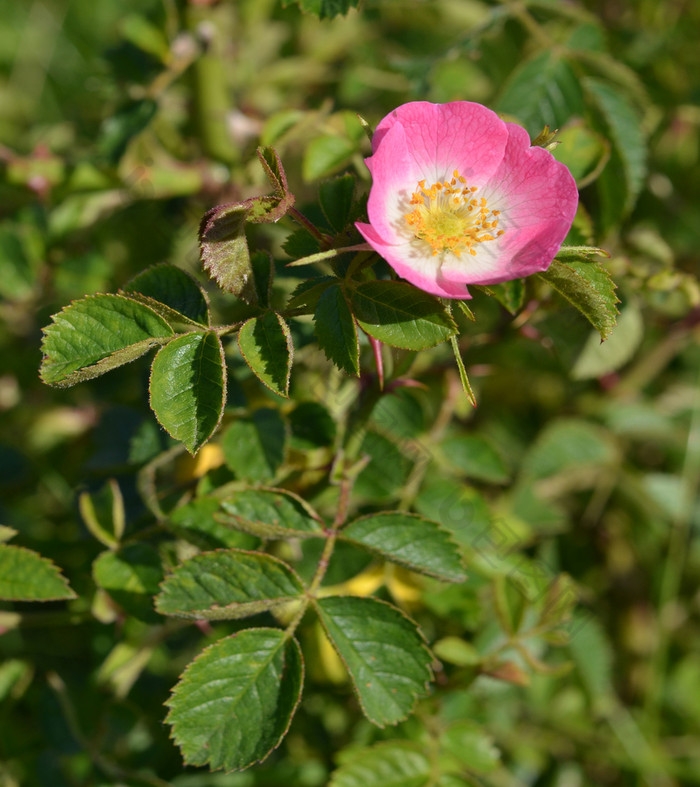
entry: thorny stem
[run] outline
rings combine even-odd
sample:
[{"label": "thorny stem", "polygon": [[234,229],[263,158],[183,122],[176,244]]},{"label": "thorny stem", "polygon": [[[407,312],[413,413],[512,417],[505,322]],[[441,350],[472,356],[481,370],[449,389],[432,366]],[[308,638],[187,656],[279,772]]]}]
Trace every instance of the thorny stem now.
[{"label": "thorny stem", "polygon": [[297,612],[285,631],[287,638],[291,637],[301,621],[309,605],[314,600],[328,569],[337,539],[338,533],[345,523],[348,515],[352,490],[359,471],[359,464],[356,460],[362,440],[366,431],[366,425],[373,409],[383,392],[378,387],[374,386],[366,392],[347,432],[343,452],[340,458],[342,465],[340,478],[338,482],[339,494],[335,516],[331,527],[326,529],[326,541],[313,577],[306,591],[306,596]]},{"label": "thorny stem", "polygon": [[290,216],[301,225],[322,244],[327,246],[332,240],[330,237],[320,231],[311,221],[298,210],[293,207],[288,210],[288,215]]}]

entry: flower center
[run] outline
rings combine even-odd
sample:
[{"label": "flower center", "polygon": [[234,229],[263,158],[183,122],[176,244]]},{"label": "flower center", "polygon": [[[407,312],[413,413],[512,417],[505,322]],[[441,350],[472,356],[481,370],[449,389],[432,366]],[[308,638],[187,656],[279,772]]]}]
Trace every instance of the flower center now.
[{"label": "flower center", "polygon": [[410,205],[416,207],[404,216],[406,223],[415,237],[428,243],[434,256],[443,252],[450,252],[459,257],[464,251],[475,256],[477,252],[475,246],[480,243],[493,240],[504,234],[503,230],[496,231],[499,220],[500,210],[490,210],[485,198],[476,198],[477,187],[469,187],[465,179],[455,169],[452,179],[426,186],[424,179],[418,182],[417,189],[411,196]]}]

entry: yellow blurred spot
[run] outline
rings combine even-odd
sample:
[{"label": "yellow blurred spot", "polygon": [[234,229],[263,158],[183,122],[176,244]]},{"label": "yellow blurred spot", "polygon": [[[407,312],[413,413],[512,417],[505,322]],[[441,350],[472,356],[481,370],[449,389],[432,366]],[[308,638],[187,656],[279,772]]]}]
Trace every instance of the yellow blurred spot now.
[{"label": "yellow blurred spot", "polygon": [[195,457],[185,456],[178,463],[177,477],[179,481],[186,481],[203,477],[209,471],[217,468],[224,464],[224,458],[223,453],[219,445],[213,444],[207,444],[201,448]]},{"label": "yellow blurred spot", "polygon": [[342,684],[346,682],[348,678],[347,672],[342,661],[333,647],[320,624],[316,623],[314,627],[314,634],[318,651],[319,661],[325,678],[330,682],[336,684]]},{"label": "yellow blurred spot", "polygon": [[414,606],[421,602],[421,588],[417,576],[406,569],[387,563],[372,566],[346,582],[338,585],[324,588],[319,592],[319,596],[338,595],[370,596],[384,585],[394,600],[401,605]]}]

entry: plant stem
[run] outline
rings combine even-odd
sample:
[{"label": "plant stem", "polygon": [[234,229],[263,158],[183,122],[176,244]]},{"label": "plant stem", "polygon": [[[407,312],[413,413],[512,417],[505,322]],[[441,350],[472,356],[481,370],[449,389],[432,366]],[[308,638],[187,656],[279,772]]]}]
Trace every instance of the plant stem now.
[{"label": "plant stem", "polygon": [[323,245],[328,245],[332,240],[329,236],[320,231],[313,223],[296,208],[293,207],[288,210],[288,215],[301,225],[314,237]]}]

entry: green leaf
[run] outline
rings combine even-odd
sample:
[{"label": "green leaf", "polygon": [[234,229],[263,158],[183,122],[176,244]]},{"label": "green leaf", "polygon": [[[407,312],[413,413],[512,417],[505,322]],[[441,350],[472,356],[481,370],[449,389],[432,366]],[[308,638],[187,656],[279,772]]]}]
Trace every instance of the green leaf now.
[{"label": "green leaf", "polygon": [[318,599],[315,603],[322,623],[331,641],[347,668],[365,714],[370,721],[379,726],[398,723],[409,715],[418,697],[424,696],[432,676],[430,666],[432,657],[417,626],[398,609],[387,603],[371,598],[334,596]]},{"label": "green leaf", "polygon": [[[556,260],[560,262],[567,262],[571,261],[578,262],[591,262],[590,258],[594,256],[601,256],[607,258],[611,257],[609,253],[601,248],[590,246],[582,246],[562,245],[556,255]],[[580,214],[577,214],[577,220]]]},{"label": "green leaf", "polygon": [[307,401],[299,403],[288,415],[291,432],[290,443],[291,447],[297,450],[306,451],[321,447],[329,447],[333,444],[336,434],[336,424],[326,407],[316,402]]},{"label": "green leaf", "polygon": [[509,481],[510,475],[507,467],[501,457],[488,441],[478,435],[462,435],[457,437],[446,438],[441,445],[444,456],[452,466],[464,472],[468,477],[491,483],[501,484]]},{"label": "green leaf", "polygon": [[247,364],[257,377],[270,389],[281,396],[288,397],[292,361],[294,349],[290,332],[286,322],[280,315],[274,312],[267,312],[260,317],[252,318],[241,327],[238,336],[238,345]]},{"label": "green leaf", "polygon": [[253,274],[245,231],[245,225],[251,211],[251,206],[247,203],[233,203],[215,207],[204,215],[199,229],[200,255],[203,266],[222,288],[250,303],[256,303],[256,297]]},{"label": "green leaf", "polygon": [[275,489],[248,489],[237,492],[231,497],[223,501],[221,505],[224,513],[217,516],[218,521],[226,522],[244,531],[266,539],[300,537],[322,534],[322,521],[316,512],[301,498],[288,491]]},{"label": "green leaf", "polygon": [[533,137],[547,124],[552,130],[560,128],[573,117],[582,116],[584,108],[584,99],[579,79],[567,61],[555,52],[546,51],[516,68],[508,82],[495,108],[500,113],[512,115],[517,118]]},{"label": "green leaf", "polygon": [[277,206],[273,212],[265,218],[268,221],[277,221],[292,208],[295,202],[294,195],[289,192],[286,175],[278,155],[275,149],[269,146],[262,146],[257,149],[257,155],[274,190],[276,195],[280,198]]},{"label": "green leaf", "polygon": [[[163,264],[151,267],[131,280],[124,289],[124,293],[133,296],[137,294],[147,298],[144,302],[169,321],[173,320],[207,327],[209,323],[209,308],[207,299],[203,291],[190,275],[175,266]],[[163,306],[167,307],[164,311]]]},{"label": "green leaf", "polygon": [[147,127],[157,112],[158,104],[150,98],[133,100],[107,117],[103,123],[97,145],[98,151],[108,159],[111,164],[117,164],[124,154],[131,139]]},{"label": "green leaf", "polygon": [[319,252],[320,248],[318,239],[309,233],[306,229],[300,228],[291,233],[287,237],[283,245],[283,249],[288,256],[294,259],[302,258]]},{"label": "green leaf", "polygon": [[614,659],[614,651],[606,632],[598,620],[589,613],[578,613],[571,624],[572,634],[568,647],[581,679],[591,701],[600,703],[601,699],[614,693],[612,671]]},{"label": "green leaf", "polygon": [[188,666],[167,703],[170,709],[166,721],[173,726],[172,733],[187,765],[198,766],[209,765],[211,769],[238,770],[243,769],[267,757],[279,744],[286,733],[300,699],[303,682],[303,662],[298,643],[277,629],[259,628],[241,631],[206,648],[198,658]]},{"label": "green leaf", "polygon": [[513,315],[519,311],[523,303],[525,292],[525,287],[523,279],[517,279],[499,284],[484,286],[477,285],[473,288],[480,290],[497,299],[499,303]]},{"label": "green leaf", "polygon": [[286,433],[285,425],[277,411],[265,408],[255,411],[250,418],[237,420],[227,428],[222,437],[221,445],[227,465],[239,478],[254,481],[264,481],[271,480],[284,460]]},{"label": "green leaf", "polygon": [[404,282],[384,281],[363,282],[352,292],[351,301],[352,308],[359,325],[371,336],[391,346],[413,350],[427,349],[449,339],[457,330],[456,324],[440,302],[432,296]]},{"label": "green leaf", "polygon": [[337,283],[337,277],[328,276],[308,280],[301,282],[295,289],[291,295],[287,305],[287,309],[297,309],[301,308],[312,312],[315,310],[322,295],[330,286]]},{"label": "green leaf", "polygon": [[619,301],[615,293],[615,285],[608,271],[599,263],[568,260],[565,264],[555,259],[546,272],[535,274],[542,279],[580,311],[599,333],[603,340],[607,339],[616,324],[618,310],[616,305]]},{"label": "green leaf", "polygon": [[346,165],[356,150],[356,146],[345,138],[333,135],[323,135],[315,138],[309,143],[305,150],[302,165],[302,174],[305,181],[310,182],[329,175]]},{"label": "green leaf", "polygon": [[339,14],[346,14],[350,9],[358,6],[359,0],[283,0],[282,6],[286,7],[292,2],[296,2],[303,11],[315,14],[321,19],[328,18],[332,18]]},{"label": "green leaf", "polygon": [[558,420],[551,421],[538,437],[522,461],[522,474],[529,479],[540,479],[552,477],[567,471],[578,471],[585,467],[598,468],[602,471],[606,466],[611,466],[617,459],[617,450],[608,433],[594,424],[580,419],[563,418]]},{"label": "green leaf", "polygon": [[226,370],[223,350],[220,339],[214,331],[203,333],[191,333],[173,340],[159,351],[153,362],[150,383],[150,403],[159,422],[173,438],[182,442],[190,453],[194,454],[206,443],[220,423],[226,398]]},{"label": "green leaf", "polygon": [[169,514],[169,522],[172,530],[180,537],[189,541],[202,549],[207,550],[215,548],[230,548],[253,549],[259,544],[258,539],[246,533],[240,532],[214,518],[221,505],[217,499],[208,497],[201,497],[179,507]]},{"label": "green leaf", "polygon": [[262,145],[272,145],[290,132],[303,122],[307,115],[303,110],[295,109],[284,109],[274,113],[265,119],[260,137]]},{"label": "green leaf", "polygon": [[644,322],[640,309],[634,304],[629,304],[620,314],[615,330],[607,341],[602,344],[597,333],[591,333],[573,367],[571,371],[571,377],[577,380],[595,378],[610,374],[623,366],[631,359],[641,343],[644,335]]},{"label": "green leaf", "polygon": [[460,721],[447,728],[440,738],[440,744],[442,748],[456,759],[471,772],[482,773],[488,773],[493,771],[500,765],[500,752],[494,745],[493,740],[483,728],[471,721]]},{"label": "green leaf", "polygon": [[263,308],[268,308],[269,306],[275,270],[274,262],[270,253],[265,250],[260,250],[254,252],[251,256],[251,266],[253,274],[258,305]]},{"label": "green leaf", "polygon": [[425,787],[428,783],[432,771],[429,758],[419,745],[408,741],[389,741],[377,744],[371,747],[355,749],[344,757],[343,764],[332,774],[328,787]]},{"label": "green leaf", "polygon": [[360,450],[360,456],[369,456],[370,461],[359,475],[355,483],[354,492],[360,496],[365,496],[376,502],[384,498],[395,496],[397,492],[406,482],[412,467],[413,463],[404,450],[383,435],[369,430],[363,440]]},{"label": "green leaf", "polygon": [[42,380],[48,384],[63,387],[93,378],[141,356],[154,346],[172,337],[174,332],[167,322],[150,308],[122,295],[112,294],[97,294],[74,302],[52,317],[53,323],[45,328],[42,349],[44,355],[40,372]]},{"label": "green leaf", "polygon": [[128,545],[117,551],[102,552],[93,564],[93,576],[98,586],[102,588],[128,613],[146,622],[157,623],[160,619],[153,610],[152,597],[159,591],[159,584],[163,578],[162,562],[157,551],[146,544],[137,543]]},{"label": "green leaf", "polygon": [[167,65],[171,55],[169,43],[164,33],[160,28],[149,21],[145,17],[135,13],[130,13],[121,20],[119,28],[122,37],[138,48],[159,59],[163,65]]},{"label": "green leaf", "polygon": [[31,683],[34,675],[34,668],[30,661],[22,659],[6,657],[0,665],[0,703],[4,703],[8,701],[15,700],[22,696]]},{"label": "green leaf", "polygon": [[345,294],[340,286],[331,286],[324,290],[320,296],[314,313],[315,329],[319,344],[328,359],[332,361],[337,367],[351,375],[359,376],[359,341],[356,326]]},{"label": "green leaf", "polygon": [[162,614],[194,619],[221,620],[242,618],[268,610],[297,598],[304,592],[304,587],[295,573],[284,562],[265,554],[235,550],[200,553],[181,564],[162,582],[161,591],[155,601],[156,610]]},{"label": "green leaf", "polygon": [[570,124],[559,132],[557,139],[559,143],[556,148],[552,151],[555,158],[567,166],[580,188],[586,185],[596,178],[609,158],[610,152],[610,146],[606,139],[598,133],[588,128],[581,120]]},{"label": "green leaf", "polygon": [[355,177],[350,174],[346,174],[321,184],[319,197],[322,210],[332,229],[339,233],[343,231],[350,220],[355,188]]},{"label": "green leaf", "polygon": [[433,643],[432,647],[435,654],[440,660],[445,661],[451,664],[463,667],[475,666],[479,664],[483,658],[472,644],[456,636],[447,636]]},{"label": "green leaf", "polygon": [[368,549],[387,560],[398,563],[412,570],[447,581],[460,582],[466,579],[458,547],[452,541],[449,532],[436,523],[417,515],[398,512],[387,512],[365,516],[354,521],[341,531],[340,538]]},{"label": "green leaf", "polygon": [[124,500],[119,485],[115,479],[111,478],[101,489],[93,492],[83,491],[78,495],[78,507],[84,523],[89,531],[100,543],[109,548],[115,548],[123,536],[126,519]]},{"label": "green leaf", "polygon": [[[583,86],[593,99],[602,113],[609,128],[616,152],[620,159],[626,188],[625,198],[622,204],[623,215],[627,214],[632,208],[643,185],[647,170],[646,162],[647,148],[640,117],[624,95],[608,82],[592,78],[584,78]],[[609,177],[619,180],[619,170],[614,168],[612,159],[606,168]]]},{"label": "green leaf", "polygon": [[17,535],[18,531],[10,527],[4,525],[0,525],[0,543],[3,543],[9,541]]},{"label": "green leaf", "polygon": [[76,594],[70,588],[67,581],[62,575],[59,568],[48,559],[33,551],[19,546],[0,544],[0,599],[4,601],[50,601],[76,598]]}]

